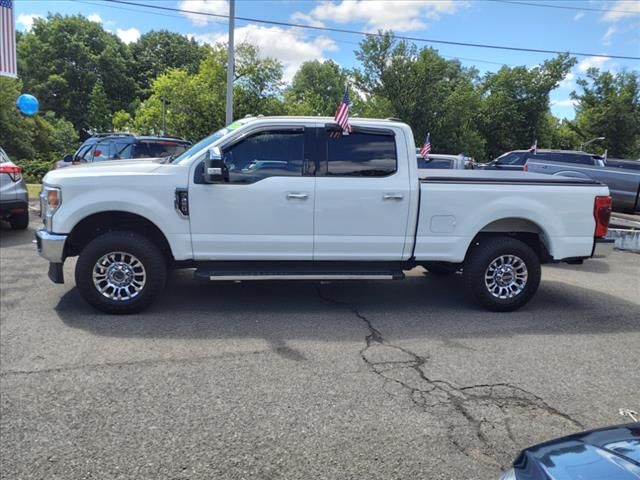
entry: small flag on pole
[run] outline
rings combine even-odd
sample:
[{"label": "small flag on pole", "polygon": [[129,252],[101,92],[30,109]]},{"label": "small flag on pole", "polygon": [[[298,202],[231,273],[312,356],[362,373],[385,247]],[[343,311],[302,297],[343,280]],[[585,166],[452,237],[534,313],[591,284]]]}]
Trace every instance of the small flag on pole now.
[{"label": "small flag on pole", "polygon": [[534,144],[530,147],[529,152],[531,152],[535,154],[537,153],[537,138],[534,142]]},{"label": "small flag on pole", "polygon": [[431,150],[430,133],[427,133],[424,143],[420,150],[420,155],[426,160],[428,160],[429,154]]},{"label": "small flag on pole", "polygon": [[336,112],[334,119],[336,123],[340,126],[343,131],[347,133],[351,133],[351,127],[349,123],[349,109],[351,105],[348,94],[348,86],[345,86],[344,94]]},{"label": "small flag on pole", "polygon": [[0,0],[0,75],[15,77],[17,76],[16,55],[15,30],[13,0]]}]

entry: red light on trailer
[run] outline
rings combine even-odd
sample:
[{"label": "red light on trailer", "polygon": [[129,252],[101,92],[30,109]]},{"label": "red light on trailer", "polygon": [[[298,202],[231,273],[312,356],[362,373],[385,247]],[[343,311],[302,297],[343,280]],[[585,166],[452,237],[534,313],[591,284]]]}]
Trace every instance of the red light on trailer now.
[{"label": "red light on trailer", "polygon": [[597,238],[602,238],[607,235],[610,218],[612,210],[612,196],[596,196],[594,203],[594,218],[596,223],[594,235]]}]

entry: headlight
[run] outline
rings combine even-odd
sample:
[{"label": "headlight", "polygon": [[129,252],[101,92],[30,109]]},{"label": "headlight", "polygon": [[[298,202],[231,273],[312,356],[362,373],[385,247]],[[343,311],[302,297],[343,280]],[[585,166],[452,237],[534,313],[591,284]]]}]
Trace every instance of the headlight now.
[{"label": "headlight", "polygon": [[44,185],[41,195],[41,202],[42,216],[45,227],[48,231],[51,231],[51,220],[54,214],[61,205],[62,201],[61,189],[57,187],[51,187]]}]

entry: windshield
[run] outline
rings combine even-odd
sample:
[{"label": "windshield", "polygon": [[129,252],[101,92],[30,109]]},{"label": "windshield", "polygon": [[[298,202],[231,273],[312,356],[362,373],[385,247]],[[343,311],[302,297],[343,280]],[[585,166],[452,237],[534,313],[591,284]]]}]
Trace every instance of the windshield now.
[{"label": "windshield", "polygon": [[198,142],[181,154],[170,161],[174,164],[180,163],[192,157],[192,156],[209,147],[215,142],[245,124],[248,123],[249,119],[234,122]]}]

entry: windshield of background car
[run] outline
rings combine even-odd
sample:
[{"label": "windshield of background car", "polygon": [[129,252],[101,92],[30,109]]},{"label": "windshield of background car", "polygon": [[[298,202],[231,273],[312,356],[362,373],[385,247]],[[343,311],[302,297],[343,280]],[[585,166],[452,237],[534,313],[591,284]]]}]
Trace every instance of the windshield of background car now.
[{"label": "windshield of background car", "polygon": [[195,144],[190,148],[172,160],[171,163],[176,164],[180,163],[189,159],[203,150],[209,147],[217,141],[250,121],[250,119],[233,122],[233,123],[217,131],[211,135],[203,139]]},{"label": "windshield of background car", "polygon": [[[185,152],[189,146],[188,144],[167,140],[146,140],[136,143],[134,151],[133,158],[157,158],[173,156],[177,157]],[[127,157],[120,156],[120,158],[125,158]]]}]

